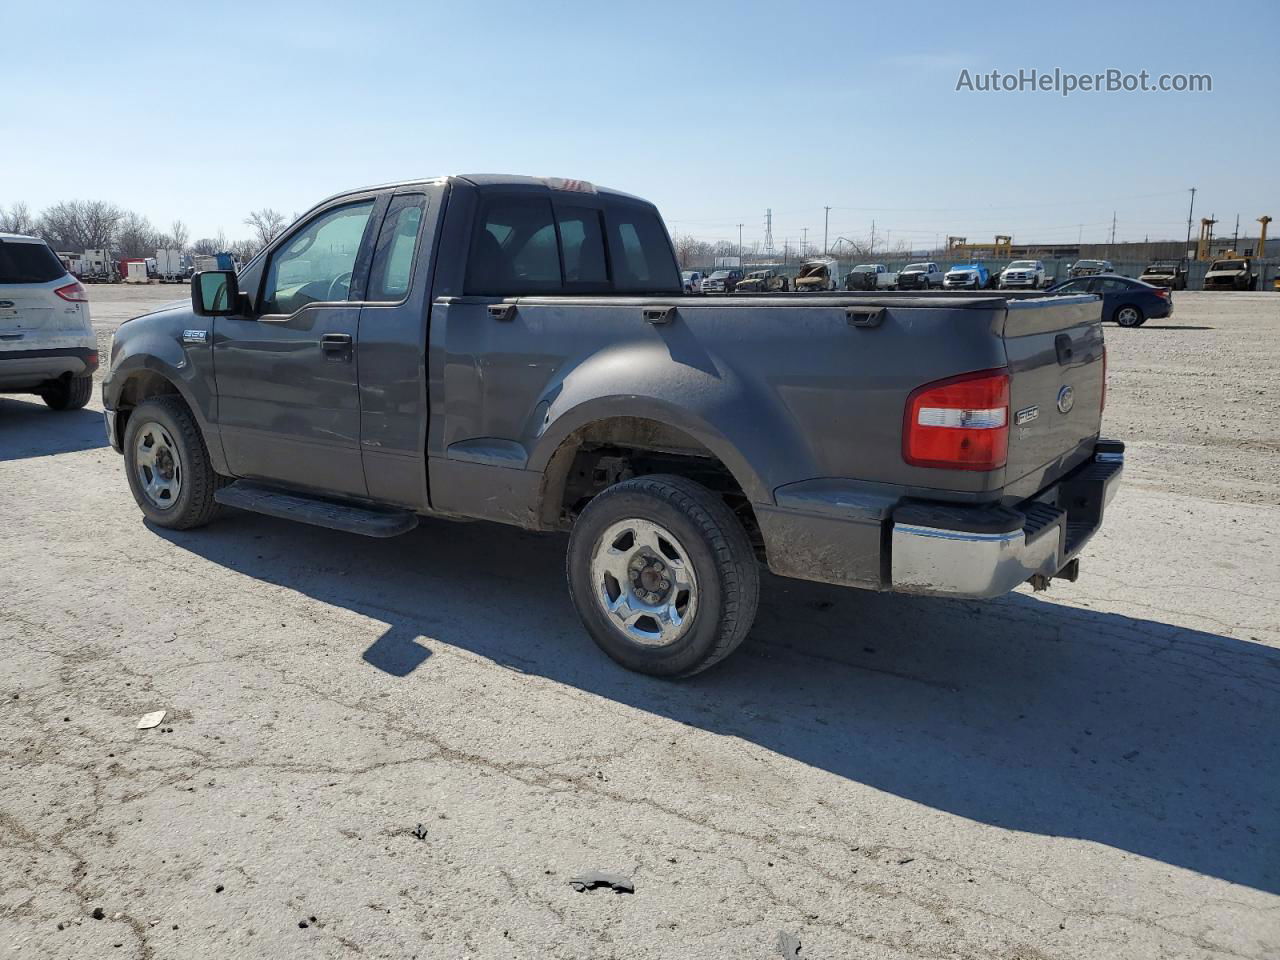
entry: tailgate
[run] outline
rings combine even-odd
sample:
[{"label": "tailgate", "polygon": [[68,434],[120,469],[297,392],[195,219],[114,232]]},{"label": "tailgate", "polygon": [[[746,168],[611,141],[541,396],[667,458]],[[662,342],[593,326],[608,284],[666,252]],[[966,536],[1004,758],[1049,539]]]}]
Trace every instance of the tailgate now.
[{"label": "tailgate", "polygon": [[1100,298],[1085,296],[1035,298],[1009,301],[1003,333],[1010,375],[1010,427],[1005,496],[1023,500],[1051,484],[1088,458],[1100,431],[1105,367]]}]

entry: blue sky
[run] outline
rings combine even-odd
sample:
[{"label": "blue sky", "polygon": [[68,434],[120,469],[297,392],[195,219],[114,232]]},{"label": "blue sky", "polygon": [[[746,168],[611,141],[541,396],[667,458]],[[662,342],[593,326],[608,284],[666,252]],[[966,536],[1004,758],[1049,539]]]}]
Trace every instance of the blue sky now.
[{"label": "blue sky", "polygon": [[[992,4],[809,4],[762,4],[435,2],[133,4],[64,2],[53,6],[0,3],[6,65],[0,141],[23,148],[0,151],[0,205],[23,199],[34,209],[69,198],[102,198],[139,210],[161,227],[180,216],[196,235],[245,236],[244,214],[263,205],[296,213],[331,192],[368,183],[457,172],[506,172],[582,178],[642,195],[658,203],[673,231],[711,239],[761,238],[765,208],[774,209],[774,237],[822,242],[824,204],[832,206],[829,235],[865,239],[874,218],[878,236],[924,248],[951,232],[976,239],[1010,231],[1018,241],[1105,241],[1115,211],[1120,241],[1184,235],[1189,187],[1197,186],[1196,215],[1217,213],[1219,235],[1266,212],[1280,217],[1279,2],[1159,3],[1140,14],[1135,3],[1021,4],[1004,13]],[[1081,74],[1105,70],[1212,74],[1212,93],[957,93],[958,74],[1056,68]]]}]

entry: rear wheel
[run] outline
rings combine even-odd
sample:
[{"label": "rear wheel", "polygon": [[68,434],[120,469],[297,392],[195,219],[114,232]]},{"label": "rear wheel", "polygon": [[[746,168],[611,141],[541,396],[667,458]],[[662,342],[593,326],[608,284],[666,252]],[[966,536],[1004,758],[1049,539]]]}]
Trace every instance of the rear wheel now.
[{"label": "rear wheel", "polygon": [[204,525],[216,515],[219,506],[214,499],[214,491],[231,481],[213,471],[200,429],[193,415],[181,399],[173,396],[162,396],[145,401],[130,413],[123,442],[127,477],[135,500],[148,519],[160,526],[175,529],[187,529]]},{"label": "rear wheel", "polygon": [[39,395],[52,410],[67,411],[82,409],[88,402],[92,394],[93,376],[78,377],[64,378],[54,381],[42,388]]},{"label": "rear wheel", "polygon": [[1116,309],[1114,316],[1115,321],[1122,327],[1136,327],[1142,325],[1145,321],[1145,317],[1140,308],[1134,305],[1124,305]]},{"label": "rear wheel", "polygon": [[700,672],[727,656],[743,641],[755,617],[759,589],[759,568],[746,532],[725,503],[705,487],[679,476],[658,475],[635,478],[610,487],[590,501],[573,527],[566,561],[570,594],[587,631],[606,654],[628,669],[660,677],[684,677]]}]

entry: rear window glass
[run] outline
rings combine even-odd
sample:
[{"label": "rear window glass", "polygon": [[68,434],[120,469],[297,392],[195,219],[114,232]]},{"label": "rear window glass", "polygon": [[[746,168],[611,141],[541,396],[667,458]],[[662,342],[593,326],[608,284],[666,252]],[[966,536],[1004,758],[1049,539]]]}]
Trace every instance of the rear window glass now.
[{"label": "rear window glass", "polygon": [[556,214],[560,233],[565,285],[567,290],[608,290],[610,278],[606,262],[602,213],[596,209],[556,204]]},{"label": "rear window glass", "polygon": [[620,204],[607,209],[608,247],[615,293],[679,293],[682,289],[675,259],[665,229],[653,208]]},{"label": "rear window glass", "polygon": [[9,284],[45,283],[61,278],[66,272],[60,260],[45,243],[17,242],[0,240],[0,283]]},{"label": "rear window glass", "polygon": [[683,288],[670,243],[660,219],[652,208],[632,204],[605,205],[604,209],[556,201],[541,196],[496,194],[483,198],[469,256],[465,289],[467,294],[500,296],[559,292],[680,293]]},{"label": "rear window glass", "polygon": [[560,262],[551,202],[547,197],[499,196],[489,197],[483,204],[470,250],[465,288],[468,294],[493,295],[558,292],[561,286]]}]

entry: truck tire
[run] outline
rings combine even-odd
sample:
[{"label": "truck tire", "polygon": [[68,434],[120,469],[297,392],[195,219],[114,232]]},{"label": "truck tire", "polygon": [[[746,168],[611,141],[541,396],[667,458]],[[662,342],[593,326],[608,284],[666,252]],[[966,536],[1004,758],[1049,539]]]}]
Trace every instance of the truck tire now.
[{"label": "truck tire", "polygon": [[146,517],[157,525],[172,529],[188,529],[208,524],[216,515],[220,507],[214,499],[214,491],[230,482],[230,478],[221,476],[212,469],[206,445],[196,420],[184,402],[176,396],[162,396],[147,400],[131,412],[124,434],[123,449],[127,478],[135,500]]},{"label": "truck tire", "polygon": [[39,394],[49,408],[58,411],[69,411],[81,409],[87,404],[92,394],[93,376],[78,377],[62,378],[51,382],[42,388]]},{"label": "truck tire", "polygon": [[723,500],[701,485],[679,476],[649,475],[614,484],[591,500],[573,526],[567,554],[567,577],[571,597],[587,631],[606,654],[626,668],[653,676],[675,678],[698,674],[727,656],[744,640],[755,618],[759,591],[759,568],[747,533]]}]

